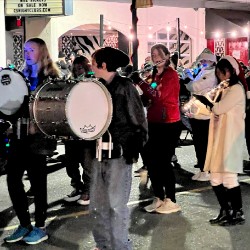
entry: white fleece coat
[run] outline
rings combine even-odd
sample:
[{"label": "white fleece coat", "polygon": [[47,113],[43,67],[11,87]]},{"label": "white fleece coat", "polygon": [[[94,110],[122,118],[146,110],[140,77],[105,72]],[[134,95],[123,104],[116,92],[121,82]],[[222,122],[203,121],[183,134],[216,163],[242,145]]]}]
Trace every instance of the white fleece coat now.
[{"label": "white fleece coat", "polygon": [[230,172],[231,173],[241,173],[243,170],[243,148],[245,137],[245,101],[246,97],[244,89],[241,84],[236,84],[231,87],[224,89],[221,100],[213,106],[210,120],[208,146],[204,171],[208,171],[218,173]]}]

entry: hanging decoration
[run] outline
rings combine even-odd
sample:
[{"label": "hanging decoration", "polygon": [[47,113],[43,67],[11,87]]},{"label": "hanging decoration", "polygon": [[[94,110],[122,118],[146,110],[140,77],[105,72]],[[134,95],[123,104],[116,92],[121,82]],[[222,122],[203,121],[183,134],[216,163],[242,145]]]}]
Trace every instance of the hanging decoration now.
[{"label": "hanging decoration", "polygon": [[153,5],[153,0],[136,0],[136,6],[134,7],[139,8],[146,8],[154,6]]}]

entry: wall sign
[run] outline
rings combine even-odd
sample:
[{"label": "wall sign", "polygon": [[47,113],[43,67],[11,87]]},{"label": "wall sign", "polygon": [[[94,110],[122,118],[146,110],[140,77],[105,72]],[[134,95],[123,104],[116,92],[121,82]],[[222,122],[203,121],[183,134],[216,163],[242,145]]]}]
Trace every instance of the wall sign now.
[{"label": "wall sign", "polygon": [[73,1],[71,0],[5,0],[5,15],[8,16],[43,16],[64,15],[68,15],[72,14]]}]

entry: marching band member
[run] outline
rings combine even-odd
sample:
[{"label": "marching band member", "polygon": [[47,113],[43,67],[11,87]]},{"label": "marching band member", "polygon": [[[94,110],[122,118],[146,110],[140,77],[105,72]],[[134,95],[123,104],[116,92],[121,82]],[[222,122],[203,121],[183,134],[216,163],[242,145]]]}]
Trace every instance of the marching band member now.
[{"label": "marching band member", "polygon": [[145,207],[146,212],[156,212],[166,214],[176,212],[181,210],[180,206],[176,203],[175,192],[175,186],[176,182],[174,172],[171,163],[171,159],[174,154],[175,148],[178,142],[181,126],[179,104],[179,96],[180,86],[177,72],[170,66],[170,53],[164,44],[156,44],[151,49],[151,56],[153,63],[158,66],[155,66],[152,74],[149,78],[153,80],[147,82],[134,79],[134,81],[138,82],[143,92],[142,98],[148,101],[147,117],[149,125],[149,139],[144,148],[145,156],[145,161],[148,168],[148,172],[155,196],[153,203]]},{"label": "marching band member", "polygon": [[[188,117],[192,128],[193,140],[197,161],[197,165],[195,166],[201,170],[199,172],[192,176],[192,180],[201,181],[209,181],[209,174],[203,170],[204,168],[205,161],[207,148],[208,136],[209,123],[210,115],[204,116],[206,115],[199,115],[192,117]],[[201,65],[201,70],[195,78],[186,85],[187,90],[191,92],[191,94],[205,94],[217,85],[217,80],[215,76],[215,71],[216,57],[213,53],[202,52],[198,60]]]},{"label": "marching band member", "polygon": [[[95,147],[95,141],[89,141],[76,139],[64,140],[65,148],[65,159],[64,163],[66,168],[66,172],[71,179],[71,185],[74,189],[71,193],[64,198],[64,201],[69,202],[76,202],[80,205],[89,205],[90,200],[89,195],[90,190],[91,170],[91,165],[92,157],[91,152]],[[91,66],[89,61],[86,57],[82,56],[78,56],[73,62],[73,66],[72,71],[74,79],[80,81],[86,78],[91,70]],[[83,170],[81,176],[79,169],[79,162],[81,165]]]},{"label": "marching band member", "polygon": [[[35,130],[30,128],[29,134],[23,134],[19,140],[16,135],[11,141],[10,152],[7,168],[7,181],[9,193],[14,209],[19,220],[20,224],[13,234],[5,238],[5,242],[12,243],[22,240],[28,244],[36,244],[48,239],[48,236],[45,229],[45,225],[47,206],[47,183],[46,160],[46,155],[52,155],[54,150],[56,149],[56,141],[44,138],[43,134],[35,132]],[[42,85],[44,80],[49,77],[59,77],[59,70],[52,61],[45,42],[39,38],[32,38],[25,42],[24,47],[25,66],[23,70],[24,75],[30,80],[30,90],[32,94]],[[35,227],[32,226],[29,212],[28,201],[26,196],[22,180],[25,169],[27,171],[31,185],[32,191],[34,192],[35,214]],[[24,103],[23,112],[23,116],[25,119],[29,119],[28,102]]]},{"label": "marching band member", "polygon": [[[102,155],[102,162],[94,158],[92,166],[92,173],[90,195],[90,212],[92,216],[94,224],[93,229],[93,234],[96,244],[97,249],[128,250],[132,250],[132,242],[128,238],[129,210],[127,206],[131,189],[132,175],[132,166],[147,138],[147,123],[144,112],[142,103],[138,92],[130,79],[120,76],[116,70],[120,67],[126,67],[129,63],[129,57],[120,50],[108,47],[104,47],[94,52],[92,56],[92,69],[97,77],[102,81],[110,93],[112,98],[113,108],[113,115],[111,123],[108,129],[109,135],[112,135],[113,147],[110,159],[106,153]],[[106,138],[104,133],[103,140]]]},{"label": "marching band member", "polygon": [[242,210],[242,200],[241,191],[238,179],[238,173],[242,173],[243,167],[243,153],[245,125],[245,116],[246,90],[244,80],[240,78],[241,67],[240,66],[236,59],[231,56],[225,56],[219,60],[216,66],[216,75],[221,82],[226,80],[229,84],[228,87],[223,89],[221,94],[215,103],[211,103],[205,96],[198,95],[194,96],[212,110],[212,115],[210,120],[208,145],[204,171],[210,171],[210,181],[216,196],[221,207],[219,215],[215,218],[210,220],[210,224],[215,224],[223,226],[242,224],[246,221]]}]

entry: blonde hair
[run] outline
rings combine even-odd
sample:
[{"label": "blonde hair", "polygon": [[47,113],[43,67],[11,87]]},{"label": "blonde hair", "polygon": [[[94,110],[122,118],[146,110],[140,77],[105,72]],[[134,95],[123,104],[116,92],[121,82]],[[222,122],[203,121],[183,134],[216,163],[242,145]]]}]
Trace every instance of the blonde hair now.
[{"label": "blonde hair", "polygon": [[[60,72],[58,68],[54,62],[52,60],[50,55],[46,44],[45,41],[40,38],[31,38],[24,43],[36,43],[39,47],[39,52],[38,71],[38,75],[48,76],[55,77],[59,77]],[[25,62],[23,71],[28,73],[30,75],[32,70],[31,67],[26,64],[26,62]]]}]

